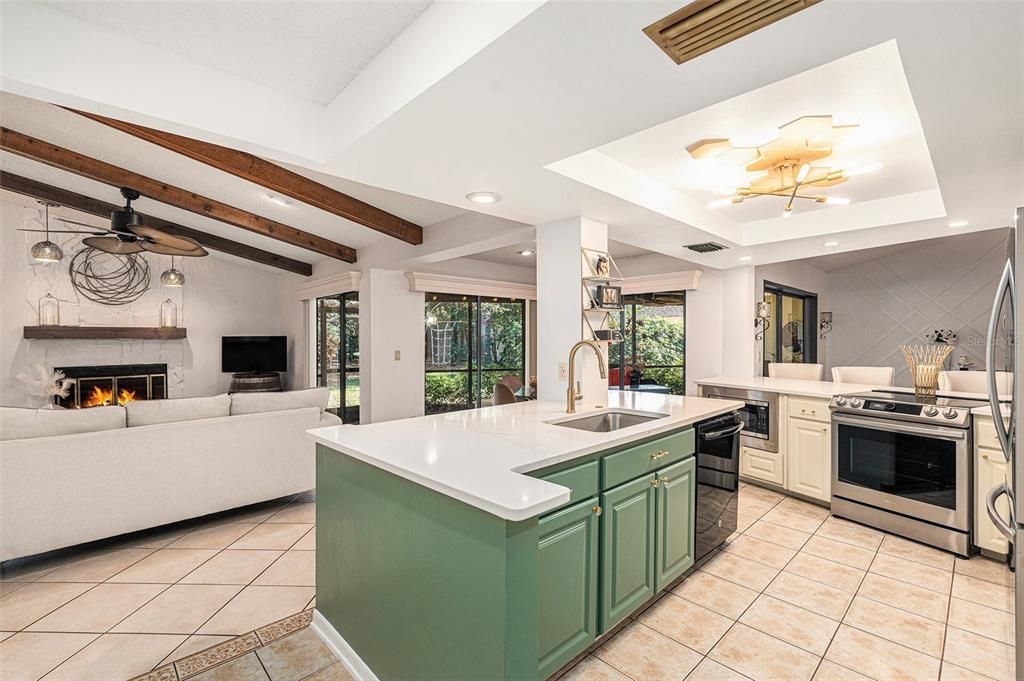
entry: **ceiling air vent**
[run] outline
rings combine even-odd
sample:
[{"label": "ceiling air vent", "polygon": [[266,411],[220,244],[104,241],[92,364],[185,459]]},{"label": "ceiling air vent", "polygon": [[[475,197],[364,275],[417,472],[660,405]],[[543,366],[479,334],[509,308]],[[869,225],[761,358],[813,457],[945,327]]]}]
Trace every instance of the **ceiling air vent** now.
[{"label": "ceiling air vent", "polygon": [[817,3],[822,0],[697,0],[645,28],[644,32],[670,57],[679,64],[715,49]]},{"label": "ceiling air vent", "polygon": [[712,242],[704,242],[702,243],[692,244],[684,246],[686,248],[692,251],[703,254],[721,251],[726,249],[727,247],[718,243]]}]

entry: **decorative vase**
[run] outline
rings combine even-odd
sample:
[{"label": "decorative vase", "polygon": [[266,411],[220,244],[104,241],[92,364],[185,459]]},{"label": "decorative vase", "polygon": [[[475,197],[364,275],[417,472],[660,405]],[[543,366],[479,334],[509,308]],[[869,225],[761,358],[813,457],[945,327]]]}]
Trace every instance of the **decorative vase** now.
[{"label": "decorative vase", "polygon": [[39,326],[58,326],[60,322],[59,317],[59,302],[49,291],[38,301],[38,322]]},{"label": "decorative vase", "polygon": [[942,368],[945,360],[952,351],[954,346],[943,344],[929,345],[900,346],[908,365],[914,383],[915,395],[925,397],[931,397],[936,394],[939,372]]},{"label": "decorative vase", "polygon": [[177,306],[172,300],[168,298],[160,305],[160,325],[164,328],[177,328]]}]

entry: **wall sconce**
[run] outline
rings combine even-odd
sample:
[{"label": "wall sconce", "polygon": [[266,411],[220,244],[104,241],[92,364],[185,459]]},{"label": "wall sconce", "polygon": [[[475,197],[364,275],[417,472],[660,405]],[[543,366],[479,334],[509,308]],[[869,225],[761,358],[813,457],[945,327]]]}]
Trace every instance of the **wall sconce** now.
[{"label": "wall sconce", "polygon": [[771,304],[766,301],[759,301],[755,303],[755,311],[754,328],[757,329],[755,336],[755,340],[762,341],[765,333],[770,326]]},{"label": "wall sconce", "polygon": [[819,327],[820,331],[820,339],[825,339],[827,334],[831,332],[833,327],[833,313],[830,311],[822,311],[820,315]]}]

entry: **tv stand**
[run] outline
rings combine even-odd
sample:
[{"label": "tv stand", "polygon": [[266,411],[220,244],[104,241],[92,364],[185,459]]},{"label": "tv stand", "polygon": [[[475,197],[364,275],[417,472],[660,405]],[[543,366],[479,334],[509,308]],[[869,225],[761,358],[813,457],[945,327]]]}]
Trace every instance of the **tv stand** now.
[{"label": "tv stand", "polygon": [[280,372],[243,372],[232,374],[232,379],[228,393],[255,392],[279,392],[284,390]]}]

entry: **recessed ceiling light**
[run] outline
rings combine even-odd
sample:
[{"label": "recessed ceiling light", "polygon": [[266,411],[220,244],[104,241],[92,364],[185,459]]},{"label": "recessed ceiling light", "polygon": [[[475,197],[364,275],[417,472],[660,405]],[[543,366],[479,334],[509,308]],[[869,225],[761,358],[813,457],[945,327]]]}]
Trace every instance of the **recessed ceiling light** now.
[{"label": "recessed ceiling light", "polygon": [[481,204],[491,204],[499,202],[502,198],[500,194],[493,192],[481,191],[483,192],[472,192],[467,194],[466,198],[471,201]]},{"label": "recessed ceiling light", "polygon": [[956,220],[949,222],[949,228],[956,228],[968,226],[969,222],[966,220]]},{"label": "recessed ceiling light", "polygon": [[519,250],[518,255],[526,257],[534,255],[535,251],[530,249]]},{"label": "recessed ceiling light", "polygon": [[288,206],[292,205],[293,201],[289,198],[285,196],[276,194],[267,194],[267,198],[271,201],[279,205],[284,206]]},{"label": "recessed ceiling light", "polygon": [[839,241],[831,240],[829,241],[824,242],[824,246],[827,247],[835,247],[839,245]]},{"label": "recessed ceiling light", "polygon": [[744,256],[739,257],[739,261],[746,262],[752,260],[752,256],[746,255]]}]

